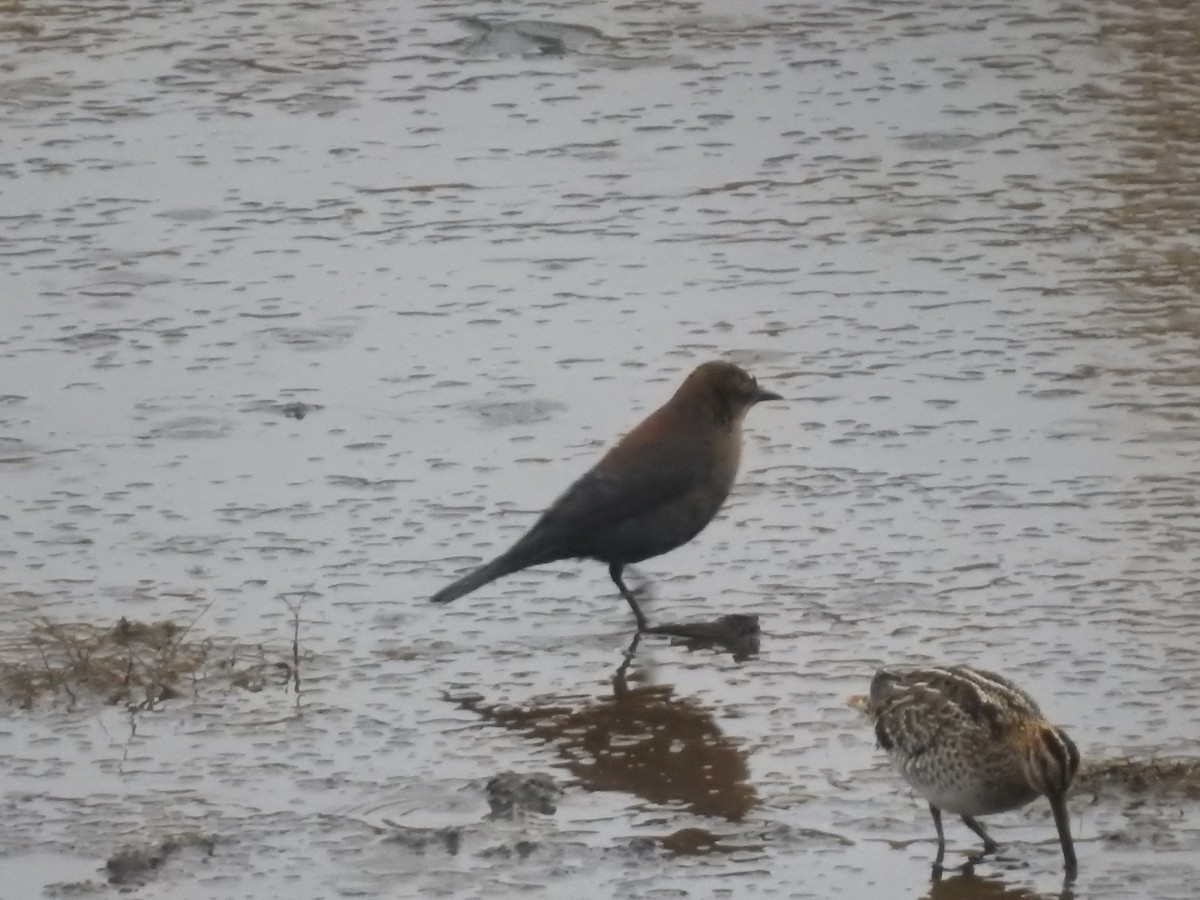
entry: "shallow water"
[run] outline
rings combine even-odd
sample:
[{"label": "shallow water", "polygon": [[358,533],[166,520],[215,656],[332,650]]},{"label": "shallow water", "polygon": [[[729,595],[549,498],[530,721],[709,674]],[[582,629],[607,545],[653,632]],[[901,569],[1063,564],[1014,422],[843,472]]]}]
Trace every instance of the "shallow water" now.
[{"label": "shallow water", "polygon": [[[212,838],[172,849],[136,889],[153,897],[510,896],[713,896],[1008,898],[1060,895],[1061,859],[1045,804],[990,820],[1004,850],[974,873],[931,884],[932,824],[873,747],[871,730],[845,702],[883,661],[965,661],[1000,669],[1030,689],[1089,757],[1194,755],[1200,718],[1197,536],[1200,260],[1194,231],[1200,204],[1200,34],[1186,4],[1120,2],[914,3],[591,3],[259,4],[218,0],[193,6],[16,4],[0,22],[3,206],[0,210],[0,472],[9,537],[0,553],[0,594],[9,641],[36,622],[174,621],[287,661],[299,609],[300,692],[284,677],[247,692],[215,676],[148,710],[59,699],[5,715],[0,876],[7,898],[107,893],[105,859],[185,833]],[[747,660],[647,637],[614,693],[632,621],[600,565],[567,563],[517,574],[442,609],[423,601],[462,568],[505,547],[619,433],[664,399],[694,363],[733,358],[789,400],[752,411],[742,477],[723,515],[691,545],[643,565],[653,620],[758,614],[761,652]],[[1200,819],[1189,797],[1108,791],[1071,801],[1082,871],[1070,897],[1195,897]],[[490,818],[486,784],[504,771],[551,774],[563,789],[553,814]],[[974,848],[974,835],[948,821],[950,858]]]}]

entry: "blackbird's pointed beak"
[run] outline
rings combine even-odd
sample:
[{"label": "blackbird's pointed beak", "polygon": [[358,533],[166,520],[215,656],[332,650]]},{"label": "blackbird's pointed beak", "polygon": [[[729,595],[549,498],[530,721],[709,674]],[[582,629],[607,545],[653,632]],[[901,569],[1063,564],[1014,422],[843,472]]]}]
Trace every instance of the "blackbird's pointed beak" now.
[{"label": "blackbird's pointed beak", "polygon": [[754,402],[758,402],[776,400],[784,400],[783,396],[774,392],[759,388],[754,397]]}]

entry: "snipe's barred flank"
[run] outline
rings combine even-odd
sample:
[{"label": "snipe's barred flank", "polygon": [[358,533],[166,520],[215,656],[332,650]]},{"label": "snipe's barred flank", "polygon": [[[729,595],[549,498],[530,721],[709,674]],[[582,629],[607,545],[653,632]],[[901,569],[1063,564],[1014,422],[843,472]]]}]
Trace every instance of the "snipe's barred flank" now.
[{"label": "snipe's barred flank", "polygon": [[1064,797],[1079,767],[1080,757],[1076,746],[1062,729],[1047,723],[1034,699],[1007,679],[993,673],[964,666],[883,668],[874,675],[865,709],[873,720],[878,743],[914,791],[929,803],[939,843],[934,868],[940,870],[946,849],[940,813],[944,810],[960,816],[965,824],[984,841],[984,853],[993,852],[997,846],[975,817],[1015,809],[1045,795],[1049,801],[1059,835],[1067,876],[1074,877],[1077,866]]}]

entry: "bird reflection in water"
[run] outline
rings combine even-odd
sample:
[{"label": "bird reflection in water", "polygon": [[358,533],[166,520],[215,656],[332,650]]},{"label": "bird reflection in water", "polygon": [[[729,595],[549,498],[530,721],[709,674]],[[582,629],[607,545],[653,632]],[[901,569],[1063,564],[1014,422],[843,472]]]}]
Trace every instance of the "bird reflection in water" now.
[{"label": "bird reflection in water", "polygon": [[935,876],[928,892],[922,895],[920,900],[1045,900],[1052,896],[1057,900],[1074,900],[1074,894],[1066,882],[1058,895],[1052,895],[1026,887],[1016,887],[1005,884],[1001,879],[993,877],[981,877],[975,874],[969,863],[962,871],[950,877]]},{"label": "bird reflection in water", "polygon": [[739,823],[758,801],[749,777],[746,751],[734,740],[724,734],[713,713],[695,699],[678,696],[673,685],[630,682],[629,671],[641,635],[637,635],[613,679],[613,693],[606,697],[539,697],[522,706],[489,705],[476,698],[460,699],[458,704],[490,722],[551,744],[566,761],[566,767],[588,791],[623,791],[660,806],[681,804],[687,811],[700,816],[714,816]]}]

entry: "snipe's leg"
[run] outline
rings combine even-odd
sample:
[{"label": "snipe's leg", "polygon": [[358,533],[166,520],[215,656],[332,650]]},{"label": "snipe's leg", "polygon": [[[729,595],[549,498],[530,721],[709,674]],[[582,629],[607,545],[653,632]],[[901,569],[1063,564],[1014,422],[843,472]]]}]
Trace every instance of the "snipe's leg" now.
[{"label": "snipe's leg", "polygon": [[962,820],[973,832],[983,840],[984,844],[984,854],[992,853],[998,849],[998,845],[995,842],[987,833],[983,826],[975,819],[966,815],[962,815]]},{"label": "snipe's leg", "polygon": [[937,836],[938,846],[937,853],[933,865],[933,871],[935,878],[940,876],[942,872],[945,848],[945,843],[943,826],[942,821],[941,810],[934,805],[930,804],[929,808],[933,819]]},{"label": "snipe's leg", "polygon": [[634,595],[625,584],[622,577],[623,565],[618,563],[611,563],[609,567],[609,574],[622,596],[630,606],[635,616],[639,632],[644,631],[648,626],[648,621],[639,606]]}]

